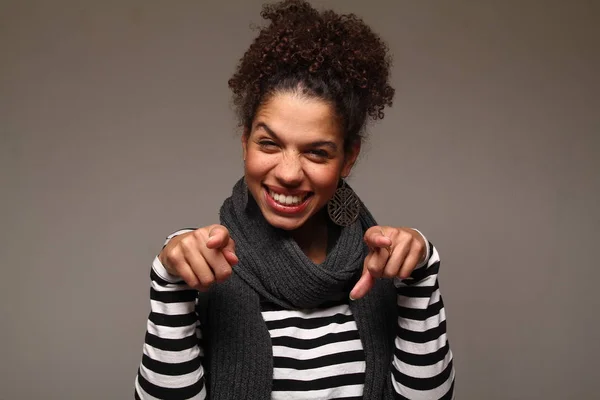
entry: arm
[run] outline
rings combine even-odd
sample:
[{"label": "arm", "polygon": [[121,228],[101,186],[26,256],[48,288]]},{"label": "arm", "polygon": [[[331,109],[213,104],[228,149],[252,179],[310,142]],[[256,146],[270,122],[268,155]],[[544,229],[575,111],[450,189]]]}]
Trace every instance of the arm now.
[{"label": "arm", "polygon": [[169,274],[156,256],[152,265],[150,294],[151,310],[148,320],[142,359],[135,382],[135,399],[206,399],[206,392],[203,366],[201,364],[203,352],[199,344],[200,329],[195,309],[196,290],[191,289],[181,278]]},{"label": "arm", "polygon": [[408,399],[412,400],[423,399],[431,400],[438,399],[452,399],[454,392],[454,376],[453,357],[446,335],[446,319],[444,306],[438,284],[438,273],[440,265],[439,255],[436,249],[430,245],[426,263],[413,271],[409,280],[395,279],[394,283],[397,289],[398,321],[392,372],[392,383],[398,399]]}]

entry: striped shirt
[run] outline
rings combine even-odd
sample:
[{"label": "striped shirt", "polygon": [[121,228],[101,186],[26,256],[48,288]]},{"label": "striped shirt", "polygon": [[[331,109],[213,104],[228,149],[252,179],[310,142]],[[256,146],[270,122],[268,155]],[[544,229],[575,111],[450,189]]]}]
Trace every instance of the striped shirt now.
[{"label": "striped shirt", "polygon": [[365,358],[356,323],[347,303],[328,306],[315,310],[290,311],[271,304],[262,304],[262,315],[271,336],[273,349],[273,399],[361,399],[365,375]]},{"label": "striped shirt", "polygon": [[[364,352],[355,321],[348,303],[328,304],[316,309],[291,311],[267,302],[261,302],[261,311],[272,340],[274,363],[272,393],[272,399],[362,399],[365,370]],[[207,395],[204,378],[203,353],[201,342],[202,330],[195,311],[197,293],[178,278],[168,274],[156,256],[151,269],[151,310],[147,323],[147,329],[142,359],[135,382],[135,399],[205,399]],[[454,391],[454,372],[452,355],[446,333],[445,311],[438,284],[439,255],[432,245],[426,265],[414,271],[412,280],[394,280],[397,291],[397,333],[391,371],[391,380],[397,399],[452,399]]]}]

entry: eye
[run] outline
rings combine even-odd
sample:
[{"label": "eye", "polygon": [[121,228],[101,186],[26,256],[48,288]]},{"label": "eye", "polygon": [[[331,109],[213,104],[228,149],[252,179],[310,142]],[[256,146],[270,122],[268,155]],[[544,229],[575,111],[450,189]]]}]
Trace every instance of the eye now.
[{"label": "eye", "polygon": [[314,149],[309,151],[308,152],[308,153],[312,158],[320,160],[324,160],[328,158],[329,158],[329,154],[326,150],[320,149]]},{"label": "eye", "polygon": [[274,141],[267,139],[263,139],[258,141],[258,145],[259,145],[261,149],[266,150],[273,150],[277,148],[278,146]]}]

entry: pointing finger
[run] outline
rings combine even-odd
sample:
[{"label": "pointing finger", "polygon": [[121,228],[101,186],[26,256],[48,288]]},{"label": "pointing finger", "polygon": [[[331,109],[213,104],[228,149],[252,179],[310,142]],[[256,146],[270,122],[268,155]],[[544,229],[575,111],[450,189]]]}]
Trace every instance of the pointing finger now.
[{"label": "pointing finger", "polygon": [[375,283],[375,279],[369,272],[367,268],[364,268],[362,276],[351,291],[350,294],[350,299],[355,300],[359,299],[363,297],[371,290]]},{"label": "pointing finger", "polygon": [[378,278],[382,276],[389,259],[391,250],[386,247],[384,248],[376,248],[370,251],[365,260],[364,265],[369,272],[373,277]]}]

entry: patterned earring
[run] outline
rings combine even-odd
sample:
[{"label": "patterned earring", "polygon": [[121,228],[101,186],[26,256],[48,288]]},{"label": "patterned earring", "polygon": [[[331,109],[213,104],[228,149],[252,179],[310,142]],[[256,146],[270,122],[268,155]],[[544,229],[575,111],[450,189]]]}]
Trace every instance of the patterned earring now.
[{"label": "patterned earring", "polygon": [[346,183],[342,178],[342,185],[338,187],[334,195],[329,201],[327,205],[327,208],[330,219],[336,224],[340,226],[349,226],[357,220],[360,210],[360,200],[356,194]]}]

